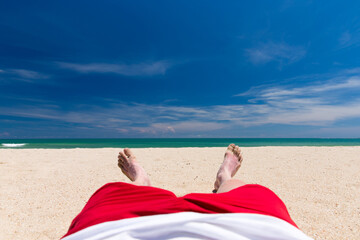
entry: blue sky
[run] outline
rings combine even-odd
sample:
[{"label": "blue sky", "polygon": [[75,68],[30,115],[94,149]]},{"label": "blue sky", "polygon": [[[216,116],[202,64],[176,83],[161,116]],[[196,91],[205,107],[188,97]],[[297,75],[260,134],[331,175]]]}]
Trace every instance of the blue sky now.
[{"label": "blue sky", "polygon": [[0,1],[0,138],[41,138],[98,137],[102,138],[133,137],[360,137],[360,14],[360,1],[289,1],[138,1],[134,0],[124,1],[35,1]]}]

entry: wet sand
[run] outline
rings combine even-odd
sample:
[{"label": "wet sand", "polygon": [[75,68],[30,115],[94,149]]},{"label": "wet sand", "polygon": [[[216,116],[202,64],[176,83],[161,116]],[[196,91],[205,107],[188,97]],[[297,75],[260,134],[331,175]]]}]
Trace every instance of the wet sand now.
[{"label": "wet sand", "polygon": [[[58,239],[66,232],[71,221],[82,208],[93,192],[107,182],[122,181],[129,182],[117,167],[117,154],[120,149],[105,148],[103,149],[0,149],[0,222],[0,239]],[[285,203],[293,219],[304,232],[315,239],[360,239],[360,147],[254,147],[243,148],[244,160],[240,169],[235,178],[241,179],[248,183],[257,183],[268,187],[278,194]],[[180,196],[190,192],[211,192],[217,170],[222,161],[225,148],[146,148],[133,150],[138,159],[150,176],[152,185],[170,190]]]}]

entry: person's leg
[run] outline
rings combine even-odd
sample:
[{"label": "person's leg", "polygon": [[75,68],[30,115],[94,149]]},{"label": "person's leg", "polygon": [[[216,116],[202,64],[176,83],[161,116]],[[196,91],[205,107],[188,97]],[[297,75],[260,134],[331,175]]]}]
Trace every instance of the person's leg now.
[{"label": "person's leg", "polygon": [[266,187],[256,184],[246,184],[240,180],[232,179],[240,167],[243,158],[239,147],[233,144],[230,144],[225,153],[224,160],[219,169],[216,178],[214,186],[218,194],[202,193],[193,193],[185,195],[182,199],[184,199],[187,207],[187,211],[215,214],[220,213],[247,213],[268,215],[282,219],[297,227],[291,218],[284,203],[282,201],[276,194]]},{"label": "person's leg", "polygon": [[114,182],[106,184],[97,190],[90,198],[80,213],[75,217],[70,226],[68,231],[64,236],[69,235],[88,227],[105,222],[152,215],[163,214],[178,212],[175,206],[178,206],[178,200],[175,194],[167,190],[150,186],[150,181],[148,176],[145,171],[136,160],[134,155],[129,149],[125,149],[119,153],[118,160],[118,165],[123,173],[132,181],[132,184],[123,182]]},{"label": "person's leg", "polygon": [[214,184],[214,192],[220,193],[227,192],[234,189],[244,185],[246,184],[242,181],[237,179],[232,179],[232,178],[236,173],[240,167],[243,159],[240,148],[234,144],[230,144],[227,149],[225,153],[224,160],[219,169],[217,173],[216,180]]},{"label": "person's leg", "polygon": [[150,180],[146,172],[145,171],[139,164],[136,160],[136,158],[130,149],[126,148],[125,147],[124,152],[119,152],[118,159],[118,165],[123,173],[133,182],[133,184],[140,186],[151,186]]}]

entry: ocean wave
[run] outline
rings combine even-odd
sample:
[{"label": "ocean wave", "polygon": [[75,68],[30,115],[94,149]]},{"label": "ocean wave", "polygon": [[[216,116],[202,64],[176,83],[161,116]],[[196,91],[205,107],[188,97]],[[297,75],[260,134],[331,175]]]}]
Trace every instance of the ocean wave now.
[{"label": "ocean wave", "polygon": [[28,143],[2,143],[1,145],[4,147],[22,147],[26,145]]}]

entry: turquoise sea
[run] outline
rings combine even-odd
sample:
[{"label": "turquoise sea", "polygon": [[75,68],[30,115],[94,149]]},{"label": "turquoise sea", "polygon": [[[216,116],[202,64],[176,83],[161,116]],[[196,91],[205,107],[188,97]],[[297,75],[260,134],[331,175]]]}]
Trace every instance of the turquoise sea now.
[{"label": "turquoise sea", "polygon": [[353,139],[337,138],[256,138],[135,138],[130,139],[4,139],[0,140],[0,149],[9,148],[20,148],[24,149],[33,148],[55,149],[64,148],[123,148],[127,147],[132,148],[169,148],[192,147],[226,147],[229,143],[234,143],[240,146],[247,147],[270,146],[360,146],[360,138]]}]

